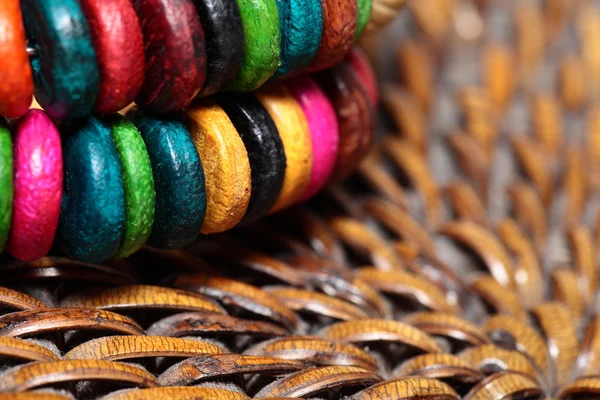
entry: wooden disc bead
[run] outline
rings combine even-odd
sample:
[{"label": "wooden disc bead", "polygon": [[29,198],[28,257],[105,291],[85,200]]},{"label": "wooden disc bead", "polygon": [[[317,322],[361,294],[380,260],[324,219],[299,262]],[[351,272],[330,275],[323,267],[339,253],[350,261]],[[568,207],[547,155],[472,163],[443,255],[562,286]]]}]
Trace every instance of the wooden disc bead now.
[{"label": "wooden disc bead", "polygon": [[205,37],[207,62],[206,73],[206,80],[204,86],[200,92],[201,96],[211,95],[223,89],[236,75],[241,64],[244,53],[244,32],[240,10],[236,0],[193,0],[204,31]]},{"label": "wooden disc bead", "polygon": [[257,98],[269,113],[276,125],[283,144],[287,162],[283,186],[277,200],[269,212],[273,213],[288,207],[299,201],[306,192],[310,183],[313,160],[312,150],[311,135],[306,118],[300,106],[296,101],[289,90],[279,83],[269,83],[255,92]]},{"label": "wooden disc bead", "polygon": [[144,46],[141,29],[134,9],[129,0],[79,0],[81,7],[87,19],[92,39],[96,52],[100,78],[100,84],[98,96],[95,103],[94,112],[102,114],[114,113],[122,109],[134,101],[140,90],[143,82],[145,65],[144,58]]},{"label": "wooden disc bead", "polygon": [[2,79],[2,85],[0,85],[0,115],[14,118],[19,117],[26,113],[32,101],[33,93],[33,81],[31,68],[25,45],[26,40],[19,0],[5,0],[0,3],[0,25],[2,29],[0,36],[0,58],[2,62],[0,66],[0,75]]},{"label": "wooden disc bead", "polygon": [[352,46],[353,40],[356,30],[358,13],[357,0],[322,0],[323,22],[323,31],[319,49],[315,58],[309,69],[312,71],[316,71],[328,68],[340,62]]},{"label": "wooden disc bead", "polygon": [[99,71],[94,48],[86,19],[77,0],[22,0],[21,2],[29,45],[37,49],[38,54],[31,59],[35,85],[35,98],[51,118],[58,119],[72,119],[85,117],[90,114],[97,98],[99,86]]},{"label": "wooden disc bead", "polygon": [[148,238],[151,232],[154,220],[155,202],[155,191],[151,165],[145,144],[139,132],[133,124],[123,116],[116,114],[105,118],[105,120],[111,130],[112,137],[119,157],[123,175],[123,179],[125,199],[125,229],[123,239],[115,257],[120,258],[129,256],[141,248]]},{"label": "wooden disc bead", "polygon": [[327,94],[332,103],[337,114],[339,130],[339,144],[338,155],[332,179],[338,181],[348,177],[366,155],[374,139],[374,115],[368,97],[357,77],[348,64],[342,63],[328,70],[315,74],[316,79]]},{"label": "wooden disc bead", "polygon": [[211,100],[204,100],[186,111],[185,121],[202,161],[206,179],[206,213],[201,232],[206,234],[226,231],[237,225],[246,213],[251,195],[251,180],[250,165],[247,152],[243,142],[234,126],[223,109]]},{"label": "wooden disc bead", "polygon": [[327,182],[333,172],[338,150],[339,137],[337,119],[335,111],[328,98],[315,81],[305,74],[288,81],[286,85],[303,110],[310,129],[313,157],[313,166],[309,185],[301,200],[307,200],[316,194]]},{"label": "wooden disc bead", "polygon": [[143,138],[150,158],[155,184],[156,196],[154,226],[148,242],[151,246],[168,249],[182,247],[192,242],[199,234],[204,218],[206,207],[206,199],[204,173],[198,152],[187,129],[179,120],[169,117],[154,117],[147,115],[136,109],[127,115],[137,127]]},{"label": "wooden disc bead", "polygon": [[2,252],[6,244],[11,223],[13,206],[13,150],[11,134],[4,118],[0,117],[0,252]]},{"label": "wooden disc bead", "polygon": [[133,4],[139,19],[144,39],[146,62],[146,70],[142,88],[135,102],[149,111],[163,113],[180,110],[186,108],[201,89],[204,84],[206,75],[206,56],[204,42],[204,34],[192,0],[133,0]]},{"label": "wooden disc bead", "polygon": [[237,0],[241,14],[244,33],[244,54],[240,68],[236,76],[226,89],[230,91],[251,91],[258,88],[271,77],[279,65],[280,57],[280,36],[279,19],[276,0]]},{"label": "wooden disc bead", "polygon": [[122,170],[110,128],[95,117],[89,117],[78,126],[67,138],[64,145],[64,155],[65,183],[58,236],[61,247],[70,258],[87,262],[101,262],[112,258],[119,248],[123,237],[125,218],[125,205]]},{"label": "wooden disc bead", "polygon": [[277,0],[277,4],[279,15],[279,20],[281,33],[280,58],[280,64],[275,75],[280,76],[299,71],[307,67],[315,58],[321,41],[323,26],[323,20],[321,0]]},{"label": "wooden disc bead", "polygon": [[367,93],[374,109],[378,106],[379,98],[379,90],[375,73],[367,57],[360,47],[355,46],[346,57],[346,61],[355,72]]},{"label": "wooden disc bead", "polygon": [[217,99],[218,103],[226,112],[241,138],[246,148],[249,160],[251,173],[251,195],[248,208],[242,222],[248,223],[266,215],[277,199],[281,190],[285,176],[286,164],[286,156],[283,148],[283,144],[274,121],[265,109],[253,95],[240,93],[235,95],[219,95]]},{"label": "wooden disc bead", "polygon": [[14,199],[11,229],[6,247],[8,252],[15,258],[28,261],[40,258],[47,254],[54,240],[59,218],[63,178],[62,155],[60,138],[57,128],[44,112],[37,110],[32,110],[19,120],[15,128],[14,169]]},{"label": "wooden disc bead", "polygon": [[371,17],[372,7],[372,0],[357,0],[357,14],[358,12],[356,30],[354,35],[354,39],[359,38],[366,27]]}]

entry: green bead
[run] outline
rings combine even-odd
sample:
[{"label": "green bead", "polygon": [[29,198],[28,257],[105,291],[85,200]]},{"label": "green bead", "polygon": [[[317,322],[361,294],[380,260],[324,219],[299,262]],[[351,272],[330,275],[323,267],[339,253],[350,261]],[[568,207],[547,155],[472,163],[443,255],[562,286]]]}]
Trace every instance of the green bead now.
[{"label": "green bead", "polygon": [[237,0],[241,13],[244,32],[244,54],[241,66],[236,76],[225,89],[229,91],[251,91],[258,88],[270,78],[279,66],[280,56],[280,24],[276,0]]},{"label": "green bead", "polygon": [[355,33],[354,37],[355,39],[359,38],[369,21],[371,16],[372,8],[372,0],[357,0],[358,12],[357,24]]},{"label": "green bead", "polygon": [[105,117],[105,121],[111,129],[111,135],[116,147],[122,169],[125,197],[125,229],[124,236],[119,249],[115,255],[116,259],[127,257],[137,251],[143,246],[150,235],[154,221],[155,199],[155,190],[150,159],[144,142],[139,132],[132,122],[118,114]]},{"label": "green bead", "polygon": [[12,145],[12,141],[10,132],[3,118],[0,118],[0,252],[3,251],[7,240],[12,218],[13,190],[13,168]]}]

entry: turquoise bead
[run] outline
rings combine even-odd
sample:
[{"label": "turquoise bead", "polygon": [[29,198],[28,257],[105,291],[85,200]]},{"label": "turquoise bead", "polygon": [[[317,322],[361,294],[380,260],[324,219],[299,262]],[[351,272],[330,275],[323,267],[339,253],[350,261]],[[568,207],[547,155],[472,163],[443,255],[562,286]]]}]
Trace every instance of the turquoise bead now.
[{"label": "turquoise bead", "polygon": [[35,97],[50,117],[57,119],[72,119],[85,117],[91,113],[99,90],[99,69],[87,21],[77,0],[22,0],[21,4],[29,45],[37,49],[37,55],[31,58],[35,87]]},{"label": "turquoise bead", "polygon": [[151,161],[156,193],[154,226],[147,243],[156,248],[173,249],[190,244],[199,234],[204,218],[206,207],[206,198],[204,174],[200,158],[189,132],[181,121],[168,116],[157,117],[143,114],[142,110],[135,110],[127,115],[137,127],[145,143]]},{"label": "turquoise bead", "polygon": [[277,0],[281,36],[280,51],[280,65],[276,71],[275,76],[280,76],[299,71],[311,64],[315,57],[319,48],[323,27],[322,5],[320,0]]},{"label": "turquoise bead", "polygon": [[63,149],[64,165],[64,186],[58,234],[58,240],[64,252],[73,259],[88,262],[101,262],[112,258],[119,248],[124,234],[125,218],[125,200],[121,166],[116,148],[109,127],[94,117],[89,117],[75,127],[73,132],[66,136]]}]

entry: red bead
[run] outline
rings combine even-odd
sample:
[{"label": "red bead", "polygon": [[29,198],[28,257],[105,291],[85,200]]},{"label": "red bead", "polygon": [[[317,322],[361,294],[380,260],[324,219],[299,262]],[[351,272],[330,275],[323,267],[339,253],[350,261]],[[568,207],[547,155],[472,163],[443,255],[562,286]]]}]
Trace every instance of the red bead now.
[{"label": "red bead", "polygon": [[134,0],[133,4],[139,19],[143,33],[146,59],[146,70],[143,86],[136,103],[148,110],[155,112],[168,112],[180,110],[186,108],[203,86],[206,75],[206,57],[203,30],[193,2],[189,0]]},{"label": "red bead", "polygon": [[103,114],[114,113],[122,109],[135,100],[141,88],[144,77],[144,45],[141,29],[134,8],[129,0],[79,0],[80,4],[87,19],[97,57],[100,74],[100,89],[94,108],[95,112]]}]

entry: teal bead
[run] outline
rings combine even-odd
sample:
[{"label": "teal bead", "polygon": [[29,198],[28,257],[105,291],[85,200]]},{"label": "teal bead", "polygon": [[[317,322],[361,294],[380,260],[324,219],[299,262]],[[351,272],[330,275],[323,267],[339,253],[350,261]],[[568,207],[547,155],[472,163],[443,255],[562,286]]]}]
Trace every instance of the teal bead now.
[{"label": "teal bead", "polygon": [[50,117],[57,119],[72,119],[85,117],[91,113],[99,91],[99,69],[87,21],[77,0],[22,0],[21,4],[29,45],[36,49],[37,53],[31,60],[35,86],[35,97]]},{"label": "teal bead", "polygon": [[321,0],[277,0],[281,36],[280,53],[280,65],[277,70],[275,76],[280,76],[299,71],[309,66],[316,56],[320,44],[323,28],[323,21]]},{"label": "teal bead", "polygon": [[116,148],[109,127],[94,117],[90,117],[77,125],[64,141],[63,155],[64,159],[64,188],[58,234],[58,240],[64,252],[71,258],[86,262],[101,262],[112,258],[119,248],[123,237],[125,224],[125,200],[121,166]]},{"label": "teal bead", "polygon": [[204,218],[206,207],[206,198],[204,174],[199,155],[190,135],[183,123],[177,119],[169,116],[158,117],[146,115],[140,110],[135,110],[127,115],[138,129],[145,143],[152,167],[156,196],[154,222],[152,232],[147,243],[154,247],[169,249],[179,248],[189,244],[199,235]]}]

